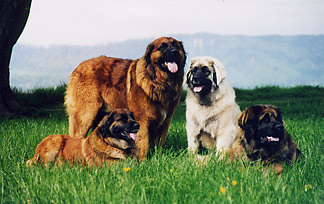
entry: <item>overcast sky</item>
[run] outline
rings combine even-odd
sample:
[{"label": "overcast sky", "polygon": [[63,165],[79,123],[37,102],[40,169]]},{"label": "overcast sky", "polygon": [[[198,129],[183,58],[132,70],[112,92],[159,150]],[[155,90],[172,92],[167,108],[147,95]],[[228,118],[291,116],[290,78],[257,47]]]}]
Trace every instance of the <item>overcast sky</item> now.
[{"label": "overcast sky", "polygon": [[273,34],[286,35],[309,34],[324,34],[324,0],[204,0],[89,0],[33,0],[28,22],[18,42],[25,44],[41,46],[47,46],[55,44],[80,45],[91,45],[142,38],[176,34],[190,34],[204,32],[219,34],[266,35]]}]

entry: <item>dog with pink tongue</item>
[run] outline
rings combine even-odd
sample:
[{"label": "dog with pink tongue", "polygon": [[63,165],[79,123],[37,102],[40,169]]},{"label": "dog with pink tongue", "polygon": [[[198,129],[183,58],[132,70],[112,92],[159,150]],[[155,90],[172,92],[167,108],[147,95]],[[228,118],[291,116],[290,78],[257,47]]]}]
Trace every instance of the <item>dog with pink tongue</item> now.
[{"label": "dog with pink tongue", "polygon": [[210,57],[196,57],[191,60],[190,65],[186,74],[186,81],[188,90],[186,100],[186,125],[188,144],[188,149],[190,153],[197,154],[199,149],[215,150],[219,153],[227,150],[234,141],[238,133],[238,118],[240,114],[240,110],[235,101],[235,93],[233,89],[226,79],[226,73],[224,65],[217,59]]}]

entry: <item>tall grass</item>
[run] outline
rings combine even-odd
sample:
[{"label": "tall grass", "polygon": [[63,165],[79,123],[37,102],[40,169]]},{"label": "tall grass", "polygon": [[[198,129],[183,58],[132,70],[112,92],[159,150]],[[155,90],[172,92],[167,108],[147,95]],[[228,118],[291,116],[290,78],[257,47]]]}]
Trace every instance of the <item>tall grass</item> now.
[{"label": "tall grass", "polygon": [[[253,90],[236,89],[237,101],[242,110],[251,105],[263,103],[276,105],[282,109],[287,129],[304,154],[304,159],[291,167],[287,167],[281,176],[270,175],[266,177],[256,168],[252,166],[243,167],[241,163],[229,163],[218,161],[215,156],[206,164],[200,164],[187,154],[187,146],[185,126],[185,104],[181,102],[172,121],[165,146],[152,151],[147,161],[141,162],[129,160],[117,163],[109,167],[98,167],[90,170],[84,167],[76,166],[72,168],[68,165],[58,169],[54,168],[47,169],[42,167],[26,168],[25,164],[26,160],[33,156],[37,144],[45,137],[51,134],[68,134],[68,122],[62,105],[63,101],[64,85],[62,89],[54,90],[35,91],[23,94],[18,98],[31,106],[38,107],[39,111],[47,112],[39,117],[21,117],[13,119],[2,119],[0,127],[0,203],[324,203],[324,181],[323,177],[324,161],[324,88],[318,87],[295,87],[291,88],[269,87],[257,88]],[[42,95],[48,96],[48,101],[44,101],[44,105],[38,104],[38,100],[43,100]]]}]

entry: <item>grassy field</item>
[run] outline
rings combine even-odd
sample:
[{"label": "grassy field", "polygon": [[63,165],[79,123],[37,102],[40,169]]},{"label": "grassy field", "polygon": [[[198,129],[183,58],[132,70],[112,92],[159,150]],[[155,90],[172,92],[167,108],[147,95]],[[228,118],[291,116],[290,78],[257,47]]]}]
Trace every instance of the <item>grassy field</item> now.
[{"label": "grassy field", "polygon": [[265,87],[248,90],[236,89],[237,101],[242,110],[254,104],[272,104],[280,107],[283,111],[287,129],[305,156],[303,160],[291,167],[287,167],[283,174],[279,177],[272,175],[265,177],[258,169],[251,166],[241,167],[240,163],[230,163],[220,162],[214,157],[205,165],[199,165],[187,153],[187,148],[185,125],[185,103],[181,102],[173,119],[168,135],[165,147],[153,150],[147,161],[139,162],[129,160],[107,167],[95,168],[91,170],[77,166],[72,168],[68,166],[59,169],[38,167],[29,169],[25,167],[26,160],[33,156],[37,144],[45,137],[51,134],[68,134],[68,121],[62,105],[63,100],[64,86],[53,89],[40,89],[25,93],[17,92],[18,98],[23,104],[36,107],[30,109],[28,116],[5,119],[0,119],[0,203],[169,203],[298,203],[324,203],[324,87],[295,87],[291,88]]}]

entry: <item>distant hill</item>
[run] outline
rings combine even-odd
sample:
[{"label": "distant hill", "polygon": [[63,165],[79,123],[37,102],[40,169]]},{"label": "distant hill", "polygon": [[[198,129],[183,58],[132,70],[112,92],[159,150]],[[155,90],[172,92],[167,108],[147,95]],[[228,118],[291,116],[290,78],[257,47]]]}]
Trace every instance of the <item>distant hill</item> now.
[{"label": "distant hill", "polygon": [[[252,88],[256,86],[273,85],[285,86],[306,85],[324,85],[324,35],[278,36],[229,36],[201,33],[202,34],[184,35],[172,35],[177,39],[183,41],[189,59],[195,56],[202,56],[206,55],[215,57],[219,59],[225,64],[227,71],[228,79],[233,86],[240,88]],[[14,47],[11,64],[11,85],[25,90],[37,87],[42,87],[55,86],[62,83],[67,83],[69,76],[78,64],[87,59],[103,55],[134,59],[143,56],[146,46],[154,39],[140,39],[94,46],[50,46],[49,48],[37,47],[19,44]]]}]

